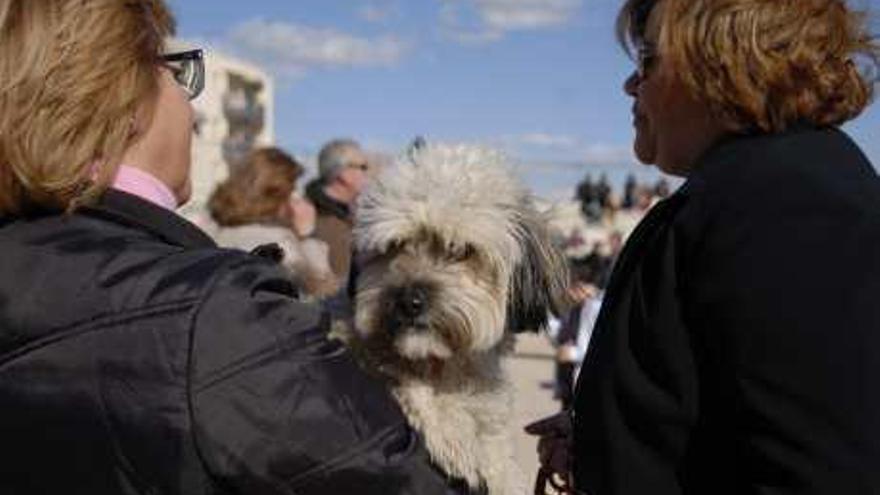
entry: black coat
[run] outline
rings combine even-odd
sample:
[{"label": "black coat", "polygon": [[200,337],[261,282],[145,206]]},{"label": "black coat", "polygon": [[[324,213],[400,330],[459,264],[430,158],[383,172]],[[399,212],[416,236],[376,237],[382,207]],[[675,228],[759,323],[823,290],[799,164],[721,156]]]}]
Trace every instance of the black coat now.
[{"label": "black coat", "polygon": [[839,129],[803,129],[775,136],[741,137],[725,141],[706,154],[680,191],[651,210],[629,240],[613,275],[577,387],[575,403],[575,474],[577,486],[591,495],[756,494],[880,494],[880,179],[860,150]]},{"label": "black coat", "polygon": [[219,249],[196,228],[173,214],[127,194],[108,191],[99,206],[70,215],[42,215],[6,220],[0,229],[0,493],[6,495],[45,494],[448,494],[444,478],[430,465],[418,439],[383,386],[361,373],[345,350],[326,339],[322,314],[295,299],[296,290],[279,266],[246,253]]}]

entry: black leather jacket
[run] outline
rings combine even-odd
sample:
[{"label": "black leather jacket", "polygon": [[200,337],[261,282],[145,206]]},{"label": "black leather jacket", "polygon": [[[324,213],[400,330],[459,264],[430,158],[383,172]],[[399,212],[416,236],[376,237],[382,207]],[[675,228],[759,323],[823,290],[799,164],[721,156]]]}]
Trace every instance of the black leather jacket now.
[{"label": "black leather jacket", "polygon": [[324,317],[314,308],[296,300],[296,289],[274,263],[242,252],[218,249],[203,233],[177,216],[128,194],[110,191],[97,206],[70,215],[48,214],[0,221],[0,455],[0,493],[11,495],[52,493],[135,494],[451,494],[444,477],[431,466],[418,439],[383,386],[360,371],[345,350],[325,337]]}]

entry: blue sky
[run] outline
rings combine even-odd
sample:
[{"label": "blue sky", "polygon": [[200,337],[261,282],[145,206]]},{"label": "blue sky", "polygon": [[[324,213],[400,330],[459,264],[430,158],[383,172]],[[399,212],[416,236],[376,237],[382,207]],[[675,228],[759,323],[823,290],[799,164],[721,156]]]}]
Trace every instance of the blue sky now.
[{"label": "blue sky", "polygon": [[[374,149],[395,153],[419,133],[433,140],[478,142],[502,148],[522,163],[522,176],[537,193],[549,196],[570,195],[574,185],[586,174],[608,173],[615,182],[632,170],[645,179],[656,177],[654,170],[635,164],[631,151],[631,102],[620,89],[632,66],[614,39],[613,22],[622,0],[255,0],[227,2],[212,0],[169,0],[176,14],[181,38],[201,41],[261,65],[276,77],[276,134],[278,143],[298,156],[312,156],[324,141],[338,136],[352,136]],[[880,103],[847,128],[873,161],[880,166]],[[861,0],[861,4],[880,11],[880,0]]]}]

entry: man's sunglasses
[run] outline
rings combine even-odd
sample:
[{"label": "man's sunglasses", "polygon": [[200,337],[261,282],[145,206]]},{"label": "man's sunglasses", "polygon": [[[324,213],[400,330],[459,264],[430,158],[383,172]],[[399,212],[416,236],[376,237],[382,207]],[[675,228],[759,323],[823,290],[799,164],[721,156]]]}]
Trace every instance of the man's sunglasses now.
[{"label": "man's sunglasses", "polygon": [[205,77],[204,52],[200,49],[171,53],[160,55],[164,66],[170,70],[177,83],[185,90],[190,100],[194,99],[204,90]]}]

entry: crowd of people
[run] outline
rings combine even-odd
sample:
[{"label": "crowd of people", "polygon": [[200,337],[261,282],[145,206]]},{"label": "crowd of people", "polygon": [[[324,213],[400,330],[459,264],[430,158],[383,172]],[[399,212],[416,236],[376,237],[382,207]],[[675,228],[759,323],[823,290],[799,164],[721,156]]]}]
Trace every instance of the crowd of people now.
[{"label": "crowd of people", "polygon": [[220,246],[240,249],[276,258],[299,284],[304,296],[316,300],[332,301],[346,285],[351,260],[353,217],[353,205],[372,173],[365,153],[355,140],[337,139],[324,145],[318,156],[318,175],[304,187],[305,195],[299,192],[297,183],[304,170],[297,160],[280,148],[257,148],[211,193],[208,203],[210,218],[197,222]]},{"label": "crowd of people", "polygon": [[[203,91],[205,69],[202,51],[166,52],[176,22],[164,0],[0,0],[0,361],[0,492],[21,495],[53,493],[127,494],[464,494],[468,492],[438,470],[387,388],[359,366],[341,343],[329,338],[334,312],[343,310],[350,271],[353,204],[372,172],[361,148],[351,140],[331,141],[319,153],[317,181],[305,186],[305,198],[295,194],[303,166],[280,149],[259,149],[212,194],[211,225],[202,230],[175,213],[189,198],[194,99]],[[880,265],[880,179],[871,163],[839,126],[859,115],[872,100],[880,50],[863,17],[841,0],[627,0],[618,15],[618,37],[637,64],[622,89],[632,99],[637,159],[685,180],[681,188],[628,186],[619,201],[603,179],[577,188],[590,223],[618,223],[617,216],[634,209],[640,218],[633,231],[615,230],[605,246],[572,263],[574,310],[563,316],[558,332],[564,412],[526,427],[539,438],[538,494],[874,494],[880,492]]]},{"label": "crowd of people", "polygon": [[587,221],[591,223],[613,223],[617,214],[622,211],[628,211],[632,210],[644,212],[657,201],[664,199],[670,195],[670,185],[666,178],[657,179],[653,185],[640,184],[633,174],[628,175],[621,195],[614,191],[609,182],[606,174],[602,174],[598,181],[594,182],[590,173],[576,186],[575,199],[580,203],[581,211]]},{"label": "crowd of people", "polygon": [[634,175],[627,176],[621,195],[610,185],[606,175],[602,174],[596,183],[589,174],[576,186],[575,195],[585,225],[563,235],[560,240],[560,247],[567,257],[572,279],[571,297],[575,302],[574,306],[567,314],[552,318],[548,335],[556,350],[556,362],[554,378],[554,397],[559,400],[563,409],[569,409],[574,392],[574,385],[577,373],[585,357],[590,339],[615,262],[627,238],[651,207],[671,194],[668,180],[664,178],[657,179],[653,184],[640,184]]}]

